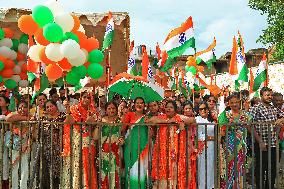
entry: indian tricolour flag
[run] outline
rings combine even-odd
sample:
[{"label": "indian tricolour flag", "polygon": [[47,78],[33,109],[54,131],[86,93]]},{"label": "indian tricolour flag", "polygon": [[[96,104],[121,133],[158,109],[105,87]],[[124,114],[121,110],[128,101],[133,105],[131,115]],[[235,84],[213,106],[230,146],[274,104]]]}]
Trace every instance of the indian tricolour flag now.
[{"label": "indian tricolour flag", "polygon": [[233,45],[231,58],[229,70],[230,76],[231,74],[234,78],[235,82],[235,86],[236,90],[238,90],[240,85],[240,82],[248,82],[248,75],[249,71],[246,65],[243,41],[241,36],[239,32],[238,40],[238,44],[234,36],[233,41]]},{"label": "indian tricolour flag", "polygon": [[105,36],[104,34],[104,39],[103,43],[102,50],[103,51],[112,45],[114,36],[114,22],[113,17],[111,12],[109,12],[108,17],[108,21],[106,27]]},{"label": "indian tricolour flag", "polygon": [[135,68],[135,64],[134,49],[134,41],[132,41],[131,44],[129,52],[128,66],[127,73],[133,75],[137,75],[137,73]]},{"label": "indian tricolour flag", "polygon": [[219,99],[219,111],[218,118],[218,122],[220,125],[221,126],[229,122],[227,117],[226,115],[226,111],[225,109],[226,107],[224,99],[224,96],[221,96]]},{"label": "indian tricolour flag", "polygon": [[201,64],[199,63],[203,62],[207,65],[208,69],[211,69],[212,67],[212,63],[216,62],[215,49],[214,49],[216,46],[216,40],[215,37],[213,42],[206,50],[202,51],[196,53],[196,60],[197,64]]},{"label": "indian tricolour flag", "polygon": [[255,75],[254,83],[253,87],[253,91],[257,91],[264,83],[267,79],[267,60],[266,55],[264,52],[263,57],[260,63],[259,64],[257,71]]},{"label": "indian tricolour flag", "polygon": [[190,47],[195,48],[195,44],[194,31],[193,26],[192,17],[189,17],[181,26],[171,31],[168,35],[164,43],[164,49],[167,53],[170,59],[171,58],[172,58],[180,56]]}]

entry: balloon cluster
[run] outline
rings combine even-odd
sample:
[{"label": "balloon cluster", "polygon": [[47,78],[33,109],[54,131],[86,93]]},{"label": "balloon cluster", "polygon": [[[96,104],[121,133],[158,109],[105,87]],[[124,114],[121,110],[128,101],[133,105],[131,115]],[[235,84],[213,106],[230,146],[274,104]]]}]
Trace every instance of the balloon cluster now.
[{"label": "balloon cluster", "polygon": [[18,86],[23,87],[27,87],[28,85],[27,76],[27,72],[26,55],[28,51],[28,36],[24,35],[21,36],[20,39],[13,38],[14,34],[12,30],[8,28],[0,28],[0,82],[2,83],[3,82],[5,87],[9,89],[13,89],[17,87]]},{"label": "balloon cluster", "polygon": [[186,72],[190,72],[192,75],[196,75],[198,72],[202,72],[204,71],[204,67],[203,66],[199,66],[197,65],[195,57],[191,56],[189,56],[187,60],[185,68]]},{"label": "balloon cluster", "polygon": [[[80,23],[79,18],[75,15],[64,12],[63,9],[57,1],[53,0],[43,5],[39,5],[33,8],[31,15],[24,15],[19,18],[18,22],[18,26],[22,32],[30,36],[34,36],[35,44],[29,48],[28,55],[30,59],[28,63],[30,67],[36,67],[39,63],[45,65],[45,73],[48,79],[52,82],[66,75],[66,82],[72,85],[75,85],[88,74],[91,78],[96,79],[100,78],[103,74],[103,66],[99,63],[103,61],[104,55],[99,49],[99,41],[94,37],[88,38],[85,34],[84,28]],[[31,69],[32,72],[37,71]]]}]

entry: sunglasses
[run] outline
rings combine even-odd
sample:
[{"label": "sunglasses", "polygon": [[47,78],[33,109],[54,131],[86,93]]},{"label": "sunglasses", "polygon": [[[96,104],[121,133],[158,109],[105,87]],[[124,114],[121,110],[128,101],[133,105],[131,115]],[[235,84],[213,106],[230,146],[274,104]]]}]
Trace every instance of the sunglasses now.
[{"label": "sunglasses", "polygon": [[205,110],[206,112],[207,108],[199,108],[199,111]]},{"label": "sunglasses", "polygon": [[212,102],[216,103],[216,100],[208,100],[208,102]]}]

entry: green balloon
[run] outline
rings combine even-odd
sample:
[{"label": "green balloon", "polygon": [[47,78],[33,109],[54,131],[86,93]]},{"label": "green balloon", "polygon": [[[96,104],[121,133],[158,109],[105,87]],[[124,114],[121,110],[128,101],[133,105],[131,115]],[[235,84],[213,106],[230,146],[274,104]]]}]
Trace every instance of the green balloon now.
[{"label": "green balloon", "polygon": [[16,81],[12,80],[13,79],[9,79],[5,81],[4,86],[9,89],[14,89],[17,85]]},{"label": "green balloon", "polygon": [[20,41],[19,39],[20,43],[28,44],[29,37],[27,36],[29,35],[24,34],[22,36],[21,34]]},{"label": "green balloon", "polygon": [[18,51],[19,42],[20,41],[16,39],[12,39],[13,44],[12,48],[13,50]]},{"label": "green balloon", "polygon": [[3,77],[1,75],[0,77],[0,82],[4,81],[3,80]]},{"label": "green balloon", "polygon": [[2,71],[3,70],[5,66],[3,62],[1,60],[0,63],[0,71]]},{"label": "green balloon", "polygon": [[186,65],[185,67],[185,71],[188,72],[190,67],[191,66]]},{"label": "green balloon", "polygon": [[91,63],[87,69],[87,72],[90,77],[94,79],[98,79],[103,75],[104,71],[104,69],[102,65],[95,63]]},{"label": "green balloon", "polygon": [[72,67],[72,72],[73,72],[79,76],[81,78],[79,79],[83,79],[86,75],[87,73],[87,68],[83,65],[76,67]]},{"label": "green balloon", "polygon": [[51,23],[54,21],[54,17],[51,10],[47,7],[45,6],[39,5],[35,7],[32,11],[32,17],[37,24],[41,27],[45,26],[46,24]]},{"label": "green balloon", "polygon": [[195,67],[194,66],[190,66],[188,69],[189,73],[190,72],[194,75],[196,75],[197,71]]},{"label": "green balloon", "polygon": [[102,62],[104,58],[104,53],[103,55],[102,51],[98,50],[93,50],[89,53],[89,57],[88,61],[92,63],[98,63]]},{"label": "green balloon", "polygon": [[63,37],[62,41],[69,40],[67,39],[72,39],[76,41],[78,43],[79,43],[79,39],[77,35],[71,32],[66,32]]},{"label": "green balloon", "polygon": [[54,23],[50,23],[45,26],[44,26],[43,30],[43,34],[46,39],[51,42],[60,42],[62,40],[63,36],[63,31],[62,29],[58,24]]},{"label": "green balloon", "polygon": [[79,83],[80,79],[81,78],[77,76],[79,75],[75,75],[77,74],[75,73],[71,71],[67,73],[66,78],[66,82],[69,84],[73,85],[77,85]]},{"label": "green balloon", "polygon": [[0,40],[1,40],[5,37],[5,33],[3,29],[1,27],[0,30]]}]

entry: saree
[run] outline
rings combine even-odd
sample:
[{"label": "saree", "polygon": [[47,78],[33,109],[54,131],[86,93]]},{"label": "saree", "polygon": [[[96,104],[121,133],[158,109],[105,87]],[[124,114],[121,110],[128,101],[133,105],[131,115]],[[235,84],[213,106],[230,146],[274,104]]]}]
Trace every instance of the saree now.
[{"label": "saree", "polygon": [[[117,143],[120,137],[120,127],[118,126],[110,126],[106,124],[102,126],[101,133],[101,138],[102,142],[101,147],[102,150],[101,155],[102,160],[101,161],[101,167],[102,171],[101,175],[102,181],[102,189],[116,189],[120,188],[120,174],[119,176],[121,166],[120,157],[121,153],[120,151],[120,147]],[[118,119],[115,123],[119,123]]]},{"label": "saree", "polygon": [[[71,133],[71,125],[64,125],[63,148],[63,171],[61,187],[59,188],[70,188],[70,185],[72,188],[97,189],[98,187],[97,173],[96,169],[95,160],[96,153],[94,140],[92,138],[92,132],[88,129],[90,129],[89,125],[74,125]],[[80,103],[77,105],[71,106],[70,111],[72,115],[76,122],[86,122],[88,115],[88,111]],[[91,105],[89,110],[92,114],[96,114],[95,108]],[[79,138],[82,132],[82,140]],[[70,153],[72,149],[72,154]],[[70,140],[71,135],[72,139]]]},{"label": "saree", "polygon": [[[154,145],[152,163],[152,170],[151,174],[153,178],[159,186],[159,188],[167,188],[169,183],[169,188],[176,188],[177,185],[179,189],[180,188],[192,188],[194,187],[189,183],[193,182],[191,173],[192,173],[190,165],[186,165],[186,130],[180,131],[178,133],[178,127],[174,125],[169,126],[165,125],[159,125],[156,140]],[[175,115],[174,118],[177,123],[183,122],[179,115]],[[159,118],[165,120],[169,118],[165,115],[160,115]],[[188,172],[188,180],[186,178]]]},{"label": "saree", "polygon": [[[134,189],[139,188],[144,189],[142,188],[147,188],[147,181],[148,159],[148,154],[149,150],[148,141],[148,127],[141,125],[133,125],[127,129],[127,132],[125,136],[124,150],[125,172],[126,172],[125,179],[125,188],[129,188]],[[128,112],[124,118],[123,123],[144,124],[144,115],[137,119],[134,112]],[[126,130],[125,126],[122,130]]]},{"label": "saree", "polygon": [[[247,157],[247,130],[245,126],[241,125],[234,126],[229,127],[227,135],[228,137],[228,141],[224,141],[228,144],[223,144],[223,151],[221,159],[222,164],[226,164],[220,166],[224,167],[221,170],[221,189],[229,188],[228,189],[236,188],[240,189],[244,188],[243,175],[245,174]],[[226,114],[231,124],[232,123],[238,123],[242,122],[244,123],[248,123],[252,121],[252,116],[247,113],[248,112],[241,111],[237,117],[233,117],[230,111]],[[228,162],[226,162],[226,152],[228,157]],[[228,178],[228,184],[226,181],[226,173]]]}]

